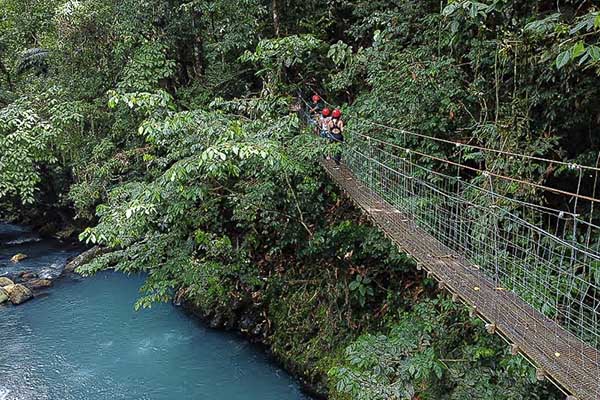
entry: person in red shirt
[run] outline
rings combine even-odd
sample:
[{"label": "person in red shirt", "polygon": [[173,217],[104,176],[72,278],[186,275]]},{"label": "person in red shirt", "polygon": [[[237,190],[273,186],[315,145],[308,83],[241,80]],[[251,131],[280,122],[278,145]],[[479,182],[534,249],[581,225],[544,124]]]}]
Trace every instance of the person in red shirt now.
[{"label": "person in red shirt", "polygon": [[[336,109],[332,112],[332,116],[328,124],[329,132],[329,136],[332,143],[343,143],[344,141],[343,130],[344,132],[344,123],[342,119],[341,120],[342,114],[340,109]],[[334,155],[334,161],[339,168],[341,161],[341,149],[337,149]]]}]

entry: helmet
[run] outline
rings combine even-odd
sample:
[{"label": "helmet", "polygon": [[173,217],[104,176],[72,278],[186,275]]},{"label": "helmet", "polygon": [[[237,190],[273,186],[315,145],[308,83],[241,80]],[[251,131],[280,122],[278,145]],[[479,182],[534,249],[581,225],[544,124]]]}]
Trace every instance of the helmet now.
[{"label": "helmet", "polygon": [[331,110],[328,108],[324,108],[322,111],[322,115],[325,117],[327,117],[331,114]]},{"label": "helmet", "polygon": [[315,94],[315,95],[312,96],[312,99],[313,103],[316,103],[320,101],[321,99],[321,97],[320,96]]},{"label": "helmet", "polygon": [[335,109],[332,114],[332,117],[335,118],[340,118],[342,114],[340,110],[339,109]]}]

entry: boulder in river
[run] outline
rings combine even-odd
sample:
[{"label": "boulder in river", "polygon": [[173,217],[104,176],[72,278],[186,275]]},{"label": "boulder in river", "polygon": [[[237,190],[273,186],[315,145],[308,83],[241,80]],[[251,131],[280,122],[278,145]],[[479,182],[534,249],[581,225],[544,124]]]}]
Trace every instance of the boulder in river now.
[{"label": "boulder in river", "polygon": [[6,277],[0,277],[0,288],[6,286],[13,285],[14,283],[12,280]]},{"label": "boulder in river", "polygon": [[34,274],[36,273],[30,271],[26,271],[19,274],[19,277],[24,280],[30,280],[36,278],[37,278],[37,274]]},{"label": "boulder in river", "polygon": [[46,279],[33,279],[24,283],[25,286],[32,290],[36,290],[49,287],[52,286],[53,282],[52,280]]},{"label": "boulder in river", "polygon": [[17,263],[27,258],[27,255],[22,253],[17,253],[19,254],[15,254],[11,259],[11,260],[13,263]]},{"label": "boulder in river", "polygon": [[13,304],[18,305],[23,303],[31,299],[33,295],[30,289],[25,286],[21,284],[14,284],[3,287],[3,289],[7,294],[9,299]]},{"label": "boulder in river", "polygon": [[0,289],[0,304],[2,304],[8,301],[8,296],[4,290],[2,289]]}]

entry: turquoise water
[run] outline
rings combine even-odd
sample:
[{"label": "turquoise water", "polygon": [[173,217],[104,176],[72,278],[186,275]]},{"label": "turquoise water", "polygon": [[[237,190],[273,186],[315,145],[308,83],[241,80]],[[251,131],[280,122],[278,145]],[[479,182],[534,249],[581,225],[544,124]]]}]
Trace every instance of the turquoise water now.
[{"label": "turquoise water", "polygon": [[[21,272],[34,272],[42,278],[54,279],[60,275],[68,258],[75,256],[81,251],[80,247],[70,243],[62,243],[57,240],[43,238],[25,227],[11,224],[4,224],[0,223],[0,276],[7,276],[12,279]],[[24,253],[28,257],[19,263],[11,263],[10,258],[18,253]]]},{"label": "turquoise water", "polygon": [[94,400],[98,399],[173,400],[197,399],[208,400],[286,400],[305,399],[294,380],[271,362],[260,350],[237,336],[209,329],[177,308],[167,304],[159,305],[149,310],[135,312],[132,307],[143,279],[107,272],[88,279],[63,278],[55,283],[55,287],[33,300],[18,307],[0,305],[0,400]]}]

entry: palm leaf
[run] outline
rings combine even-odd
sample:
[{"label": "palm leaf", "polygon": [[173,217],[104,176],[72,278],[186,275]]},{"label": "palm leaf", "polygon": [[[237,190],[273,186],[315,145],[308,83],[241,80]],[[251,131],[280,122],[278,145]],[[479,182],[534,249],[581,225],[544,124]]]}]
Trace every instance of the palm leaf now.
[{"label": "palm leaf", "polygon": [[47,60],[49,56],[49,51],[45,49],[39,48],[32,48],[23,52],[20,57],[18,61],[16,70],[17,74],[21,74],[30,70],[34,70],[39,74],[46,74],[48,69],[48,65]]}]

